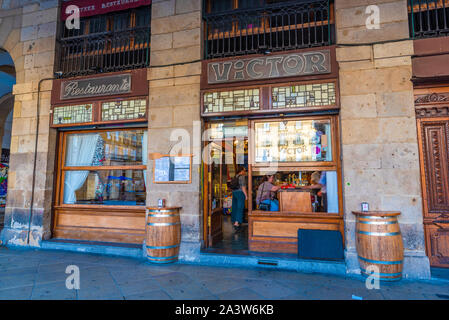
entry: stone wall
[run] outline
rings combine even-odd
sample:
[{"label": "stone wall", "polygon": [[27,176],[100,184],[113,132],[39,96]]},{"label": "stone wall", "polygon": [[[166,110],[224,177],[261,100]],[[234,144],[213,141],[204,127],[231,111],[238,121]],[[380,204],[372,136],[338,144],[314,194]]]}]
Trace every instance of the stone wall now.
[{"label": "stone wall", "polygon": [[[430,272],[428,259],[425,254],[425,244],[422,217],[422,204],[416,124],[414,113],[411,56],[413,52],[413,41],[402,39],[408,39],[408,22],[406,0],[362,1],[348,1],[336,0],[337,46],[337,58],[340,68],[339,75],[340,79],[342,144],[344,186],[346,249],[346,259],[348,272],[354,273],[359,271],[355,246],[355,218],[351,212],[360,209],[361,202],[368,202],[371,210],[398,210],[402,213],[399,219],[405,249],[404,276],[411,278],[430,278]],[[378,5],[380,12],[380,29],[367,29],[365,23],[367,16],[365,10],[368,5]],[[368,45],[356,45],[362,42]]]},{"label": "stone wall", "polygon": [[[5,213],[5,227],[1,234],[1,239],[4,244],[13,245],[27,245],[28,223],[30,215],[32,180],[37,120],[36,116],[38,93],[38,82],[42,79],[54,76],[55,39],[58,15],[58,1],[54,0],[30,1],[20,0],[2,0],[0,4],[0,47],[8,51],[13,59],[16,71],[16,84],[12,90],[15,97],[12,130],[10,165],[8,180],[8,188],[7,205]],[[51,81],[43,81],[41,88],[40,97],[39,140],[37,157],[34,205],[30,241],[30,246],[39,246],[41,240],[50,236],[51,209],[56,135],[55,131],[49,129],[49,120]]]},{"label": "stone wall", "polygon": [[[149,153],[169,154],[178,142],[169,140],[173,132],[186,133],[193,153],[197,155],[201,152],[199,143],[200,137],[200,127],[194,128],[194,122],[199,123],[200,119],[200,102],[201,48],[201,0],[153,0],[152,5],[151,66],[148,71],[149,89],[149,110],[148,149]],[[152,184],[153,171],[153,161],[149,161],[148,172],[147,204],[154,207],[160,197],[167,200],[167,206],[181,206],[182,239],[180,259],[187,260],[193,260],[198,258],[202,234],[200,187],[200,163],[194,163],[192,170],[192,182],[188,184]]]}]

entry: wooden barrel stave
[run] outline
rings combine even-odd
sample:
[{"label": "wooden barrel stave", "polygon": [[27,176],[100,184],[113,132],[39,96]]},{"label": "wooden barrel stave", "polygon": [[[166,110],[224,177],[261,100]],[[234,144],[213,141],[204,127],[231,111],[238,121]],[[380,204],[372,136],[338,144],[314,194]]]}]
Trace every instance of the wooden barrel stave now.
[{"label": "wooden barrel stave", "polygon": [[178,260],[179,250],[181,238],[179,208],[167,209],[148,209],[147,222],[146,252],[148,261],[161,264],[174,262]]},{"label": "wooden barrel stave", "polygon": [[[360,267],[363,275],[370,276],[385,281],[396,281],[402,279],[403,261],[403,247],[401,234],[398,222],[396,216],[385,216],[387,217],[363,215],[357,217],[356,235],[357,241],[357,249]],[[376,267],[380,272],[372,273],[367,270],[370,265]]]}]

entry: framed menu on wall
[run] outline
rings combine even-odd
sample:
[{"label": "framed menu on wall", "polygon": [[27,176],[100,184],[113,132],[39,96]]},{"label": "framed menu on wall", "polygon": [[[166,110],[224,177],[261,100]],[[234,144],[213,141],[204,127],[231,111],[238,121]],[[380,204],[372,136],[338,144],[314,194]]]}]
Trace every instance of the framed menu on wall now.
[{"label": "framed menu on wall", "polygon": [[165,155],[154,161],[153,172],[153,183],[184,183],[186,184],[191,183],[191,163],[192,157],[191,155],[181,156],[173,156]]}]

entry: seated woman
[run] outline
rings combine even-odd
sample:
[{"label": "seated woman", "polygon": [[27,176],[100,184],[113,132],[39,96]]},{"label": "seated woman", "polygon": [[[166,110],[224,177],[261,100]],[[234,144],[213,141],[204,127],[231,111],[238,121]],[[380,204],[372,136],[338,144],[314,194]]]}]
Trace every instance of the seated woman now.
[{"label": "seated woman", "polygon": [[322,211],[327,212],[327,208],[326,187],[326,174],[323,170],[321,173],[317,171],[312,173],[311,178],[311,185],[307,186],[301,186],[300,188],[304,190],[314,190],[316,195],[318,197],[318,201],[320,208],[316,211]]},{"label": "seated woman", "polygon": [[275,193],[282,187],[273,185],[274,175],[268,175],[263,177],[263,182],[259,186],[257,191],[256,200],[257,206],[259,207],[261,203],[269,205],[270,208],[269,211],[279,211],[279,201],[274,198]]}]

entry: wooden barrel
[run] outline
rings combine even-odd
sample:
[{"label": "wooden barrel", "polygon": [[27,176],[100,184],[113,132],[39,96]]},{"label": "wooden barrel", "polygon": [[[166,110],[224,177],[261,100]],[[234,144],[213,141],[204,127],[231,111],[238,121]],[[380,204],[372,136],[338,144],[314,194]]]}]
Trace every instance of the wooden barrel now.
[{"label": "wooden barrel", "polygon": [[403,261],[403,245],[401,233],[397,217],[401,212],[352,212],[357,216],[356,231],[356,245],[361,272],[365,276],[370,276],[385,281],[396,281],[402,279]]},{"label": "wooden barrel", "polygon": [[181,238],[181,227],[179,211],[180,207],[171,207],[159,208],[149,207],[147,213],[146,240],[146,252],[147,260],[153,263],[169,263],[177,261],[178,257]]}]

